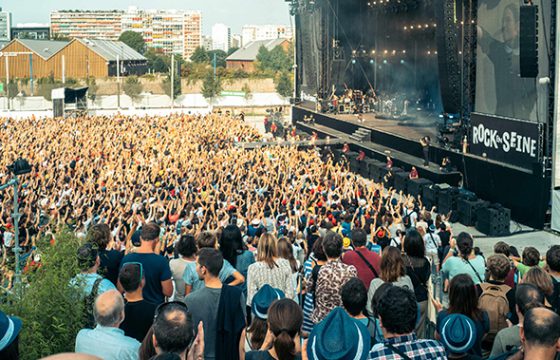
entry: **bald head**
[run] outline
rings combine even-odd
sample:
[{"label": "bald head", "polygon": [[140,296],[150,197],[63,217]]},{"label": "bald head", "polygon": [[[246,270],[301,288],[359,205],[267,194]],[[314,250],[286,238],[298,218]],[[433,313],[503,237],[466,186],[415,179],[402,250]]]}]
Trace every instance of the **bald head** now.
[{"label": "bald head", "polygon": [[529,310],[525,315],[522,330],[523,331],[526,345],[538,347],[555,347],[560,339],[560,316],[552,311],[542,307]]},{"label": "bald head", "polygon": [[101,326],[110,327],[117,327],[124,319],[124,302],[120,293],[116,290],[110,290],[99,295],[95,301],[94,310],[94,315],[96,323]]}]

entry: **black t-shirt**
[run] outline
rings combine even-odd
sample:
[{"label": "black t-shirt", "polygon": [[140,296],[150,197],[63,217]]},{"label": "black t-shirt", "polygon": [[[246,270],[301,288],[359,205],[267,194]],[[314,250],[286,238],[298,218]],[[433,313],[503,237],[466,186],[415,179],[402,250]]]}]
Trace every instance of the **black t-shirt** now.
[{"label": "black t-shirt", "polygon": [[118,278],[120,264],[123,257],[123,253],[116,250],[100,250],[99,253],[100,261],[99,274],[110,280],[116,287]]},{"label": "black t-shirt", "polygon": [[126,302],[125,307],[125,318],[120,327],[125,333],[125,335],[136,339],[141,343],[153,323],[155,311],[157,307],[157,305],[144,300],[132,302]]},{"label": "black t-shirt", "polygon": [[142,264],[145,278],[145,285],[143,289],[143,296],[145,300],[159,305],[165,301],[165,297],[163,293],[161,282],[170,280],[172,275],[168,260],[163,256],[151,253],[131,253],[122,258],[121,266],[126,263],[133,262],[138,262]]},{"label": "black t-shirt", "polygon": [[414,291],[417,301],[420,302],[428,300],[428,283],[431,273],[431,269],[429,261],[425,258],[420,259],[416,258],[409,258],[407,255],[404,259],[407,274],[410,278],[412,282],[414,287]]}]

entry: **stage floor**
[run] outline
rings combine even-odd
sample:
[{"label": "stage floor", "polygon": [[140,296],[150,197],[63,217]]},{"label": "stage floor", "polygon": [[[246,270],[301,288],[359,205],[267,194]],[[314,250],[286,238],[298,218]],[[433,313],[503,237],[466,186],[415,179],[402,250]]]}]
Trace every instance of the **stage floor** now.
[{"label": "stage floor", "polygon": [[[366,128],[378,130],[408,139],[417,140],[425,136],[429,136],[435,145],[438,134],[437,126],[441,121],[438,116],[433,113],[429,114],[425,112],[414,112],[415,118],[413,119],[404,121],[400,120],[378,118],[376,113],[368,113],[362,114],[363,122],[358,121],[357,115],[347,114],[343,114],[323,113],[323,115],[347,122]],[[300,105],[310,111],[315,111],[315,103],[306,102]]]}]

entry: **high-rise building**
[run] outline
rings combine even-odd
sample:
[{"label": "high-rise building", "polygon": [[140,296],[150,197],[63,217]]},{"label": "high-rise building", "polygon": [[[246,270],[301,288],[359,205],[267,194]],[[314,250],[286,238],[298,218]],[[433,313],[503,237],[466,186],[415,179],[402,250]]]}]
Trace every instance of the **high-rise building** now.
[{"label": "high-rise building", "polygon": [[130,7],[127,12],[122,15],[122,31],[134,31],[142,34],[147,46],[155,49],[165,54],[177,54],[183,56],[186,60],[193,54],[195,49],[201,45],[201,35],[202,17],[200,12],[196,11],[170,10],[140,10],[135,7]]},{"label": "high-rise building", "polygon": [[206,50],[208,51],[212,50],[213,44],[212,36],[204,35],[202,35],[202,42],[201,46]]},{"label": "high-rise building", "polygon": [[212,28],[212,50],[223,50],[227,53],[231,45],[231,29],[224,24],[215,24]]},{"label": "high-rise building", "polygon": [[0,8],[0,41],[10,41],[11,39],[11,13],[6,11],[3,11],[1,7]]},{"label": "high-rise building", "polygon": [[283,25],[269,25],[246,25],[242,27],[242,45],[244,46],[252,42],[257,41],[279,39],[281,38],[286,39],[292,39],[292,31],[291,27]]},{"label": "high-rise building", "polygon": [[242,46],[242,35],[238,34],[233,34],[231,40],[231,48],[241,48]]},{"label": "high-rise building", "polygon": [[28,23],[23,24],[18,24],[11,28],[11,39],[21,39],[44,40],[48,40],[50,37],[50,28],[48,24]]},{"label": "high-rise building", "polygon": [[51,12],[51,31],[52,37],[62,36],[72,38],[86,38],[110,40],[118,40],[121,33],[122,14],[125,12],[121,10],[60,10]]}]

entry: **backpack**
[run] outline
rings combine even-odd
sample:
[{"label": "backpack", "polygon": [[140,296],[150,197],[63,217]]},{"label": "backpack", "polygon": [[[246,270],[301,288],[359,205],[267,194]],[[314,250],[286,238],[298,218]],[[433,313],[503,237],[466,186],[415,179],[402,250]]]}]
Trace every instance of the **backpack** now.
[{"label": "backpack", "polygon": [[406,210],[405,215],[402,220],[405,228],[408,229],[412,226],[411,219],[411,215],[415,212],[413,211],[409,212],[407,211]]},{"label": "backpack", "polygon": [[93,307],[97,296],[99,291],[100,282],[104,279],[100,277],[96,279],[93,285],[91,293],[84,298],[84,318],[85,320],[84,327],[92,329],[95,327],[95,321],[93,313]]},{"label": "backpack", "polygon": [[509,302],[506,296],[507,292],[511,290],[510,286],[504,284],[500,285],[496,285],[488,283],[481,283],[480,286],[482,290],[482,294],[479,298],[479,309],[487,312],[489,320],[489,330],[484,339],[484,343],[492,343],[497,333],[508,326],[506,321],[509,313]]}]

